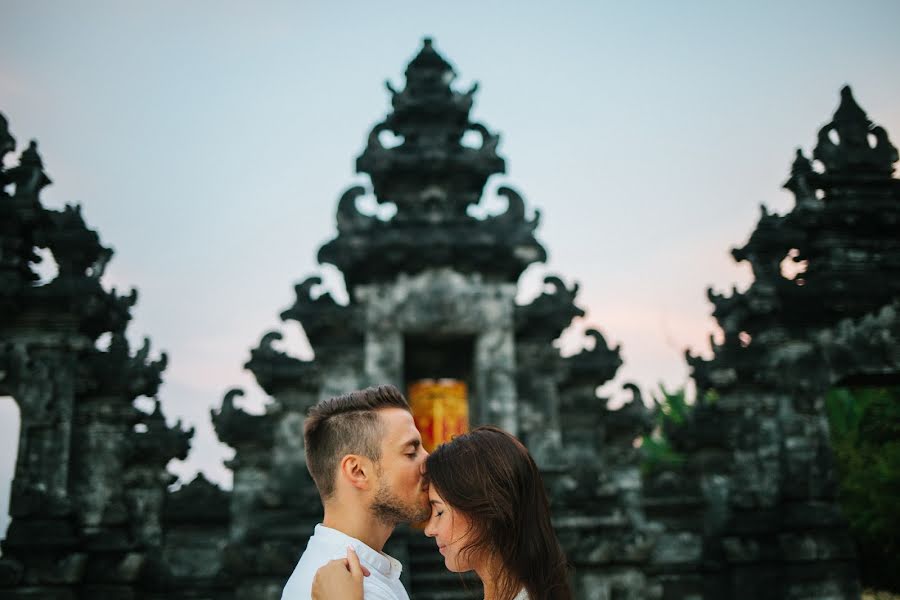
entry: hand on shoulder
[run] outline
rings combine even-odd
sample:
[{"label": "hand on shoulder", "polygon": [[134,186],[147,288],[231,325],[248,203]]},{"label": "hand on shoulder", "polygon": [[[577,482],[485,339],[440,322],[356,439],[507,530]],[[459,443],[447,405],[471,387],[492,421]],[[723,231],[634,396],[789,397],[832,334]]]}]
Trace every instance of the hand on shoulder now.
[{"label": "hand on shoulder", "polygon": [[347,552],[347,558],[332,560],[317,570],[312,587],[312,600],[363,600],[363,578],[370,575],[369,570],[361,565],[356,552],[348,545]]}]

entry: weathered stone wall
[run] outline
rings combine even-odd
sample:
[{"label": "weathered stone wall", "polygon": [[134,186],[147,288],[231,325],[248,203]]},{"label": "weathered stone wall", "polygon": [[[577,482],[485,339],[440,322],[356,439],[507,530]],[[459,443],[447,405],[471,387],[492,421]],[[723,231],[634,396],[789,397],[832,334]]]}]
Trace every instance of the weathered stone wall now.
[{"label": "weathered stone wall", "polygon": [[[900,219],[900,182],[891,176],[898,155],[882,129],[873,125],[845,87],[833,121],[821,129],[814,155],[819,162],[817,171],[799,150],[786,186],[795,195],[796,206],[785,215],[774,215],[763,209],[759,224],[744,247],[732,251],[735,259],[750,261],[756,279],[748,290],[725,296],[709,293],[725,337],[709,360],[688,356],[698,388],[698,403],[686,424],[668,430],[674,448],[686,458],[682,467],[654,474],[647,481],[648,511],[666,526],[653,566],[668,599],[690,595],[700,598],[859,598],[854,546],[837,503],[837,477],[831,453],[824,400],[830,388],[847,377],[871,381],[900,372],[897,358],[895,309],[900,293],[898,226]],[[781,267],[787,259],[801,264],[793,276]]]},{"label": "weathered stone wall", "polygon": [[[148,558],[161,541],[160,514],[166,487],[175,479],[164,468],[173,457],[185,458],[192,432],[166,426],[157,402],[155,411],[149,414],[137,409],[132,402],[139,396],[155,397],[166,362],[165,354],[152,361],[148,340],[137,352],[131,349],[124,335],[137,292],[122,297],[102,287],[101,278],[113,252],[102,246],[96,233],[87,227],[76,205],[58,211],[44,208],[39,193],[50,182],[34,141],[19,155],[19,164],[8,169],[0,162],[0,395],[11,395],[19,406],[21,419],[18,455],[10,502],[11,523],[5,534],[0,569],[0,597],[13,598],[137,597]],[[41,259],[38,250],[49,253],[58,266],[56,275],[42,283],[34,270]],[[0,116],[0,159],[16,147],[4,117]],[[109,345],[101,348],[97,340],[107,333]]]},{"label": "weathered stone wall", "polygon": [[[0,598],[196,598],[276,600],[322,511],[304,460],[302,429],[307,409],[322,399],[377,383],[408,383],[411,341],[439,346],[452,338],[472,341],[464,358],[473,425],[493,423],[520,436],[536,458],[551,494],[555,527],[574,568],[576,598],[844,600],[859,597],[852,545],[835,499],[836,482],[821,401],[830,387],[849,378],[875,379],[900,373],[900,279],[897,232],[900,186],[891,174],[898,155],[882,129],[872,126],[846,89],[833,122],[822,129],[815,155],[819,171],[799,153],[787,185],[798,201],[789,215],[763,213],[756,231],[734,258],[751,261],[756,280],[749,290],[726,297],[709,294],[725,336],[710,361],[689,357],[700,398],[685,423],[663,427],[683,462],[642,474],[636,439],[652,430],[655,420],[633,385],[630,400],[612,411],[596,389],[614,377],[622,359],[598,331],[587,332],[594,346],[565,358],[551,344],[583,312],[575,303],[577,288],[549,275],[542,293],[527,306],[515,305],[516,281],[526,267],[547,257],[534,235],[540,215],[528,218],[523,197],[508,187],[497,191],[509,201],[505,213],[475,220],[466,209],[481,198],[486,180],[506,167],[497,150],[499,136],[468,118],[475,90],[455,91],[452,68],[427,41],[407,70],[407,87],[392,93],[395,110],[374,128],[357,167],[370,175],[378,202],[395,201],[398,214],[386,221],[359,212],[355,200],[366,191],[356,185],[342,195],[337,208],[337,237],[321,247],[319,258],[342,269],[350,296],[347,304],[338,304],[314,276],[296,285],[297,300],[281,317],[301,323],[316,357],[301,361],[276,348],[280,333],[265,333],[246,366],[272,400],[261,415],[240,408],[240,389],[228,392],[212,418],[220,439],[234,448],[234,489],[226,493],[201,478],[169,494],[165,463],[186,453],[191,432],[166,426],[158,401],[150,414],[135,409],[134,398],[155,396],[166,361],[149,359],[149,345],[133,352],[124,334],[136,296],[106,291],[99,282],[110,255],[73,206],[57,212],[42,208],[38,192],[49,182],[34,143],[21,153],[19,166],[0,170],[0,393],[13,396],[21,409],[22,423],[9,526],[0,561]],[[403,577],[415,600],[462,597],[457,577],[446,572],[432,543],[410,528],[400,528],[385,549],[408,564]],[[39,286],[34,270],[36,246],[50,250],[60,267],[57,278]],[[780,272],[785,256],[809,263],[806,271],[792,280]],[[15,145],[0,115],[0,148],[6,154]],[[390,130],[406,141],[386,149],[377,134]],[[482,134],[478,149],[459,144],[466,130]],[[97,339],[110,332],[110,346],[98,349]]]},{"label": "weathered stone wall", "polygon": [[409,276],[401,275],[393,282],[361,285],[356,288],[356,297],[365,308],[365,378],[372,383],[392,383],[403,389],[405,385],[404,364],[404,336],[415,334],[432,337],[437,340],[443,337],[474,336],[473,379],[470,400],[470,415],[473,425],[492,423],[514,432],[518,429],[515,381],[516,370],[513,337],[513,324],[515,284],[487,281],[478,274],[462,274],[449,269],[436,269]]}]

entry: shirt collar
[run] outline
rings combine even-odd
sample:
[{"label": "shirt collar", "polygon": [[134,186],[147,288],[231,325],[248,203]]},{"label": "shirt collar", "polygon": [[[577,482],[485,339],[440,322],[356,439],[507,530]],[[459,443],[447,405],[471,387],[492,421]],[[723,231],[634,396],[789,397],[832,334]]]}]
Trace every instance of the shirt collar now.
[{"label": "shirt collar", "polygon": [[402,564],[394,558],[382,552],[378,552],[359,540],[337,530],[318,523],[315,528],[315,535],[322,537],[330,543],[339,544],[343,547],[350,545],[355,550],[361,561],[369,568],[373,568],[384,577],[394,579],[399,579],[402,569]]}]

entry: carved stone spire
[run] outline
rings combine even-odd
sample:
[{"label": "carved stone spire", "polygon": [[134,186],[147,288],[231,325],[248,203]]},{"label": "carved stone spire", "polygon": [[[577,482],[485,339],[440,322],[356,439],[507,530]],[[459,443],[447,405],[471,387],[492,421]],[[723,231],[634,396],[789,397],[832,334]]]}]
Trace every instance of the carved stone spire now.
[{"label": "carved stone spire", "polygon": [[352,299],[356,284],[394,278],[398,272],[413,274],[432,267],[448,266],[463,272],[479,272],[493,278],[514,281],[529,264],[545,260],[547,254],[533,236],[539,218],[527,219],[523,197],[510,188],[500,188],[497,193],[509,200],[507,213],[479,220],[467,214],[468,207],[479,202],[489,176],[505,172],[504,160],[497,154],[499,136],[468,117],[477,85],[462,93],[452,87],[456,75],[450,64],[435,50],[431,39],[425,39],[422,48],[406,69],[406,86],[399,92],[388,83],[394,110],[370,131],[366,148],[357,160],[357,171],[369,174],[377,202],[395,204],[397,212],[388,222],[360,213],[355,202],[366,191],[358,186],[348,189],[340,199],[337,212],[338,236],[319,250],[319,262],[334,264],[343,272]]},{"label": "carved stone spire", "polygon": [[16,141],[9,131],[7,118],[0,112],[0,173],[3,170],[2,159],[6,154],[15,150]]},{"label": "carved stone spire", "polygon": [[[165,469],[171,458],[185,458],[192,432],[167,426],[158,404],[151,414],[142,413],[131,403],[137,395],[155,396],[166,364],[165,355],[151,362],[149,341],[132,356],[125,333],[137,295],[134,290],[123,296],[103,288],[101,278],[112,253],[83,219],[79,205],[68,205],[58,211],[44,206],[39,195],[50,182],[34,141],[19,156],[18,164],[5,171],[0,164],[0,395],[12,395],[21,412],[19,451],[10,504],[11,523],[4,540],[0,571],[0,597],[70,597],[76,587],[83,596],[131,597],[150,547],[161,540],[159,513],[166,486],[174,479]],[[35,267],[45,255],[52,256],[58,271],[49,282],[42,282]],[[0,156],[16,147],[5,118],[0,117]],[[98,348],[98,337],[105,333],[112,334],[108,349]],[[7,593],[9,587],[22,587],[21,593]]]},{"label": "carved stone spire", "polygon": [[898,151],[890,142],[886,132],[881,126],[874,126],[865,113],[856,102],[848,85],[841,89],[841,101],[832,121],[824,126],[818,133],[818,144],[814,151],[814,157],[822,162],[825,167],[826,174],[835,175],[851,172],[856,175],[878,175],[889,178],[893,171],[893,163],[898,160]]},{"label": "carved stone spire", "polygon": [[[357,161],[357,171],[370,174],[375,193],[380,202],[393,202],[397,207],[397,219],[464,217],[467,205],[478,202],[489,175],[505,172],[504,161],[495,153],[499,136],[491,133],[482,125],[470,121],[469,114],[477,84],[464,93],[454,90],[451,85],[456,76],[451,66],[434,48],[431,40],[426,38],[422,49],[406,69],[407,85],[401,92],[395,91],[388,82],[394,111],[371,131],[367,147]],[[474,148],[462,145],[462,137],[468,131],[476,132],[481,138],[480,147]],[[384,132],[392,133],[402,141],[397,146],[386,146],[381,139]]]},{"label": "carved stone spire", "polygon": [[[759,222],[745,245],[732,251],[734,260],[751,262],[755,279],[747,290],[726,296],[709,293],[715,316],[726,336],[722,345],[714,346],[715,358],[709,361],[696,357],[688,358],[699,385],[723,389],[725,382],[754,381],[778,371],[759,364],[773,356],[772,347],[780,347],[786,337],[804,337],[823,327],[828,327],[847,317],[858,318],[900,297],[895,241],[900,213],[900,182],[890,176],[898,154],[882,129],[873,126],[854,99],[848,86],[841,91],[841,103],[831,122],[820,129],[814,155],[824,165],[824,172],[816,172],[799,149],[784,187],[794,193],[797,205],[785,215],[770,214],[763,206]],[[792,262],[803,270],[791,275],[784,266]]]},{"label": "carved stone spire", "polygon": [[791,170],[791,174],[789,178],[783,186],[794,194],[797,207],[805,209],[814,209],[821,208],[821,203],[816,196],[814,186],[817,175],[813,170],[810,160],[804,155],[802,150],[798,148],[796,154]]}]

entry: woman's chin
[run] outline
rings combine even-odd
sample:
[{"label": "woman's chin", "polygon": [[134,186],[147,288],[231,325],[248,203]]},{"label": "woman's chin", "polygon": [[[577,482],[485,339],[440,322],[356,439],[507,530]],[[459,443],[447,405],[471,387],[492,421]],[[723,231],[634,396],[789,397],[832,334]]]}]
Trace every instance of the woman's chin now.
[{"label": "woman's chin", "polygon": [[472,568],[467,566],[463,567],[459,565],[454,561],[451,561],[450,557],[445,557],[445,566],[448,571],[456,573],[462,573],[467,572],[472,570]]}]

